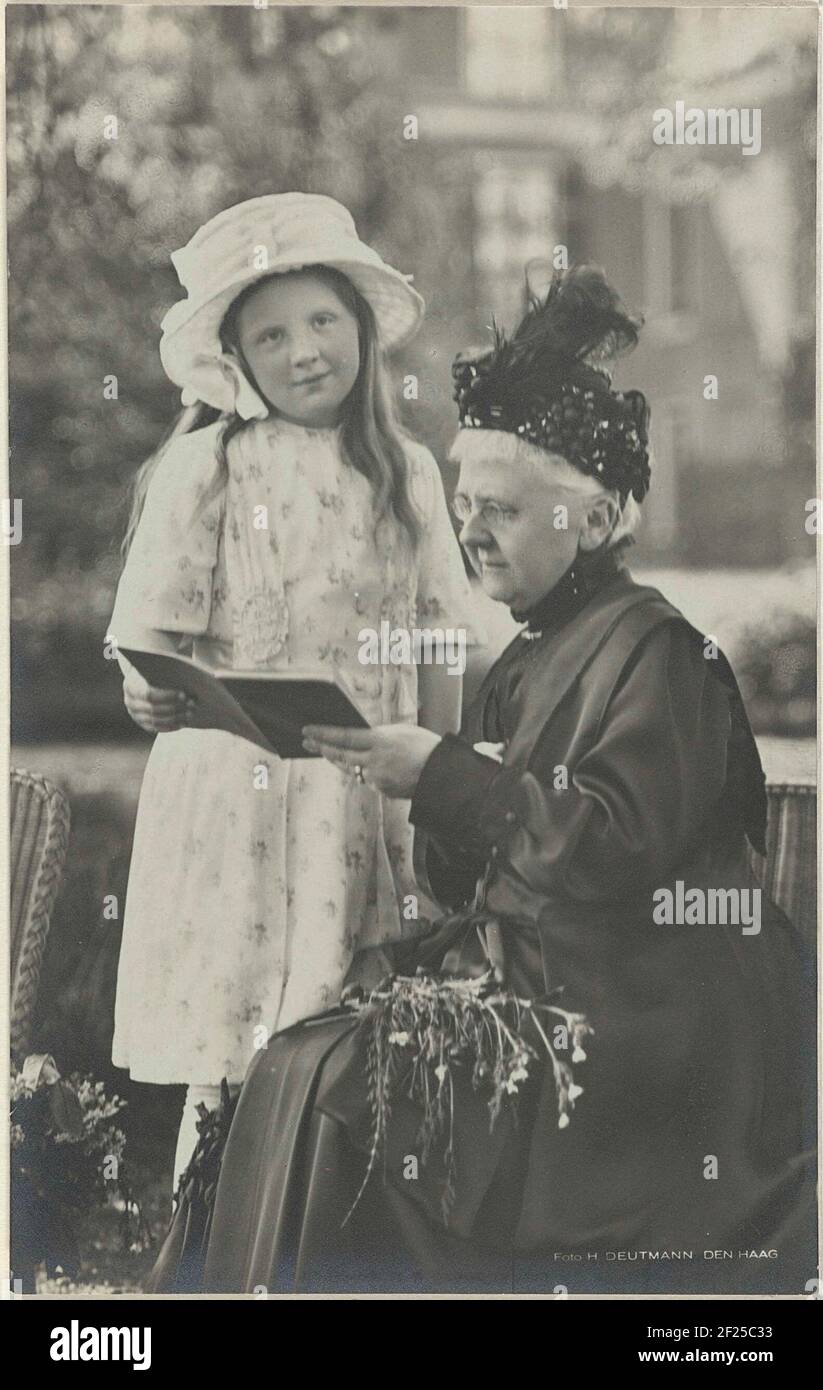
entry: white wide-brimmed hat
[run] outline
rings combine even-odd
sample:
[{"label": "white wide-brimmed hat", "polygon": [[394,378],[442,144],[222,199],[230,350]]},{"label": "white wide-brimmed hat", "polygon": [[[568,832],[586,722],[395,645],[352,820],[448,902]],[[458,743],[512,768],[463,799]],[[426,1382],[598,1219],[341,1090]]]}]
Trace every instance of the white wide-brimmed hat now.
[{"label": "white wide-brimmed hat", "polygon": [[170,256],[188,297],[174,304],[162,321],[161,360],[170,379],[183,388],[183,404],[202,401],[222,411],[236,411],[248,419],[269,411],[243,375],[238,362],[223,351],[218,329],[231,303],[245,287],[269,275],[322,264],[343,272],[374,309],[380,345],[388,351],[408,341],[420,325],[426,305],[407,277],[384,262],[378,253],[359,240],[352,215],[337,201],[327,196],[294,192],[257,197],[226,209],[201,227],[187,244]]}]

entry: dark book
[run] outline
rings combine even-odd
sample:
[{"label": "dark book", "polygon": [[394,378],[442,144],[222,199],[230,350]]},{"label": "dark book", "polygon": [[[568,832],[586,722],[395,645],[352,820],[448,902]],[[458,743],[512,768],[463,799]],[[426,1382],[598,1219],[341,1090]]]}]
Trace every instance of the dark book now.
[{"label": "dark book", "polygon": [[317,757],[302,747],[302,728],[309,723],[354,728],[369,728],[342,676],[319,669],[311,671],[285,668],[271,671],[242,671],[207,667],[193,659],[169,653],[121,647],[121,653],[153,687],[182,691],[197,704],[188,727],[221,730],[243,738],[284,759]]}]

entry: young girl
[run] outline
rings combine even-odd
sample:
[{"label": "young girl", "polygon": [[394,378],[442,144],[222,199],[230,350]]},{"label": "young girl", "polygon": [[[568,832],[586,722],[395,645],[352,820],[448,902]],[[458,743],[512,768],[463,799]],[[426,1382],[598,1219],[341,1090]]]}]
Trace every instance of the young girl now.
[{"label": "young girl", "polygon": [[[470,595],[435,462],[427,450],[408,439],[394,420],[382,352],[407,340],[420,323],[424,303],[405,278],[360,241],[349,213],[329,197],[294,193],[256,198],[218,214],[172,257],[187,296],[164,319],[161,360],[188,406],[168,443],[141,469],[111,630],[118,643],[189,652],[201,661],[240,669],[325,666],[338,669],[355,689],[369,723],[418,721],[417,667],[361,665],[361,630],[436,625],[470,630]],[[285,761],[223,731],[196,729],[197,711],[177,693],[150,688],[123,660],[125,705],[140,727],[158,734],[145,773],[137,819],[118,980],[113,1061],[139,1081],[189,1084],[176,1158],[175,1183],[195,1144],[198,1102],[214,1108],[223,1076],[236,1087],[265,1036],[334,1001],[355,949],[415,929],[401,914],[402,896],[413,888],[407,804],[382,799],[361,772],[345,774],[321,759]],[[420,722],[441,733],[457,728],[461,681],[441,665],[420,667]]]}]

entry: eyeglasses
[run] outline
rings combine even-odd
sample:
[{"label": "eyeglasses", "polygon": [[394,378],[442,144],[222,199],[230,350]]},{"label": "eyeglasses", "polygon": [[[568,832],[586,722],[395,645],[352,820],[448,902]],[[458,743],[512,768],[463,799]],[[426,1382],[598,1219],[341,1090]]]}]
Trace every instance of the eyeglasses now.
[{"label": "eyeglasses", "polygon": [[[515,509],[493,501],[486,501],[477,510],[476,514],[488,529],[496,529],[511,521],[518,514]],[[463,526],[469,521],[475,513],[470,499],[463,494],[455,494],[452,503],[452,511]]]}]

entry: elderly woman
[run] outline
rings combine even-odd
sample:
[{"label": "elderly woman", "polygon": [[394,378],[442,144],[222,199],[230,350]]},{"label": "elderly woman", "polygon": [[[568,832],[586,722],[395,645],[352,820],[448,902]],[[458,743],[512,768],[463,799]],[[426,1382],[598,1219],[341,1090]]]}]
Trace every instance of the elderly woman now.
[{"label": "elderly woman", "polygon": [[801,1076],[802,1046],[813,1016],[793,929],[762,896],[747,869],[746,842],[762,848],[765,820],[764,774],[728,662],[656,590],[635,585],[622,558],[649,482],[646,403],[639,392],[616,393],[602,363],[636,341],[637,327],[599,272],[584,267],[556,279],[544,303],[535,303],[512,338],[454,365],[461,427],[452,453],[461,470],[455,502],[463,544],[487,594],[509,606],[524,628],[492,668],[458,735],[442,738],[413,726],[351,731],[307,728],[305,745],[390,797],[411,797],[420,879],[448,914],[420,936],[362,955],[341,1008],[276,1035],[251,1065],[228,1135],[212,1216],[184,1243],[182,1217],[159,1262],[154,1287],[183,1287],[202,1257],[208,1291],[635,1291],[713,1290],[802,1292],[813,1271],[812,1193],[804,1160],[803,1095],[813,1107],[813,1082]]}]

